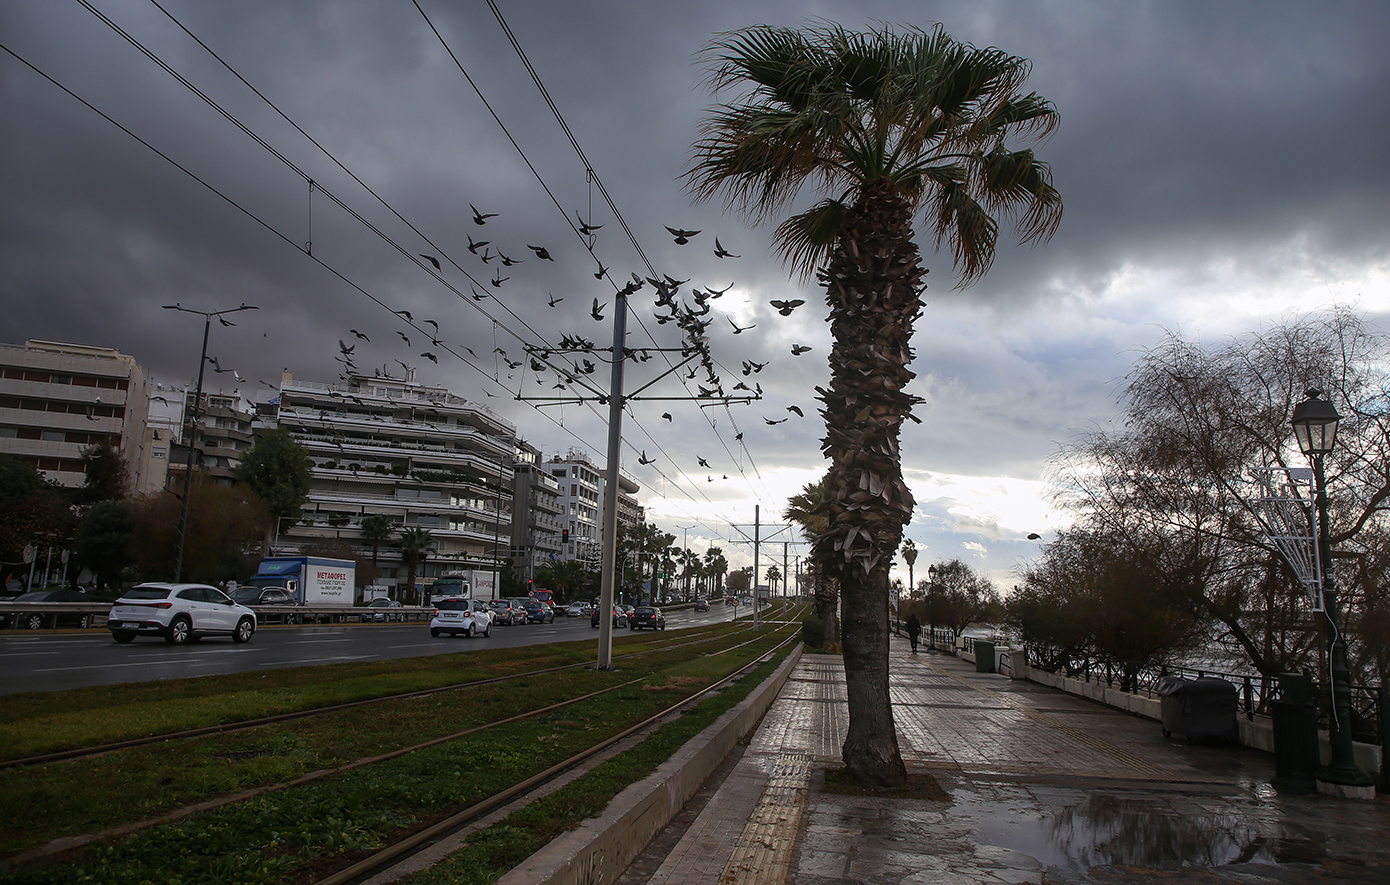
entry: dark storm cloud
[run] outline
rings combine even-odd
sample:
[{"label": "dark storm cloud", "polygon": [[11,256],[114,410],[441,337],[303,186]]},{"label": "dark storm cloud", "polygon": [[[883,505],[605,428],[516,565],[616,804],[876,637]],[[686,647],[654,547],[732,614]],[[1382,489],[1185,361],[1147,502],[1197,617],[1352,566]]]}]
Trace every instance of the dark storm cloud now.
[{"label": "dark storm cloud", "polygon": [[[924,424],[905,433],[904,456],[913,471],[1036,478],[1059,441],[1105,420],[1134,350],[1202,311],[1177,311],[1186,287],[1221,286],[1232,268],[1241,280],[1361,278],[1384,263],[1389,170],[1381,160],[1390,118],[1383,96],[1390,71],[1381,44],[1390,10],[1382,4],[772,2],[742,4],[554,3],[503,5],[510,25],[646,254],[660,272],[732,291],[714,304],[711,340],[730,388],[744,359],[770,363],[756,378],[768,396],[761,404],[702,412],[688,404],[634,404],[629,439],[663,461],[631,471],[649,487],[689,470],[691,507],[767,491],[758,471],[821,469],[813,386],[825,381],[824,301],[813,285],[791,279],[770,253],[768,228],[750,228],[716,202],[693,206],[680,181],[708,96],[693,55],[716,32],[757,22],[795,26],[818,14],[854,27],[876,22],[943,23],[953,37],[1031,58],[1031,87],[1056,103],[1063,123],[1040,150],[1067,205],[1059,234],[1044,248],[1011,249],[1006,227],[994,271],[970,290],[955,292],[948,257],[922,242],[930,273],[927,314],[914,341]],[[619,282],[644,268],[484,3],[422,5],[551,191],[548,195],[411,5],[366,3],[169,3],[167,8],[431,239],[433,246],[392,215],[145,1],[108,0],[95,4],[412,255],[434,254],[463,300],[350,218],[76,4],[26,0],[0,6],[2,41],[261,218],[270,231],[5,55],[0,60],[0,341],[46,338],[119,347],[166,381],[180,382],[196,372],[197,319],[159,309],[175,300],[203,310],[250,301],[263,309],[214,332],[211,350],[249,379],[334,379],[337,341],[355,327],[373,338],[358,347],[358,367],[416,365],[421,375],[499,410],[547,452],[580,445],[600,454],[603,424],[582,406],[536,412],[506,399],[528,373],[507,369],[492,348],[521,352],[508,327],[529,339],[576,332],[606,345],[609,327],[588,318],[591,301],[614,296],[569,225],[577,212],[602,225],[595,251]],[[501,385],[444,353],[431,364],[420,333],[399,323],[390,308],[438,320],[445,341]],[[1117,297],[1134,277],[1179,280],[1171,299]],[[469,235],[524,261],[500,274],[465,249]],[[382,308],[300,252],[311,239],[315,256],[388,305]],[[808,301],[792,318],[777,317],[766,302],[790,296]],[[658,340],[672,346],[677,336],[655,328],[646,291],[634,299]],[[673,244],[664,225],[703,231],[687,246]],[[736,478],[709,484],[693,457],[715,458],[712,475]],[[808,417],[767,427],[797,404]],[[655,375],[656,361],[632,371],[633,384]],[[468,204],[499,216],[475,226]],[[544,245],[557,261],[541,262],[525,246]],[[747,458],[732,440],[734,422],[746,434]],[[734,337],[726,316],[758,328]],[[742,259],[714,257],[714,237]],[[815,348],[793,359],[791,342]]]}]

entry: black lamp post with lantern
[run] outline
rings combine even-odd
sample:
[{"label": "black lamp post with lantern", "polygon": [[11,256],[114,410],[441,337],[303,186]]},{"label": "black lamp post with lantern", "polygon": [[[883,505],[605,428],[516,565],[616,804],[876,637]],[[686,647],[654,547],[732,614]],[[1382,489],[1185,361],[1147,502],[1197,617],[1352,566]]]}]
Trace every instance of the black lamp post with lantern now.
[{"label": "black lamp post with lantern", "polygon": [[1332,571],[1331,544],[1323,458],[1334,450],[1340,416],[1332,403],[1322,396],[1322,390],[1309,389],[1306,399],[1295,406],[1291,420],[1300,449],[1312,461],[1315,483],[1315,504],[1318,521],[1317,549],[1324,613],[1327,625],[1332,704],[1329,732],[1331,759],[1330,764],[1317,773],[1318,792],[1361,798],[1374,798],[1373,780],[1356,767],[1351,730],[1351,703],[1345,639],[1338,624],[1339,614],[1338,596]]}]

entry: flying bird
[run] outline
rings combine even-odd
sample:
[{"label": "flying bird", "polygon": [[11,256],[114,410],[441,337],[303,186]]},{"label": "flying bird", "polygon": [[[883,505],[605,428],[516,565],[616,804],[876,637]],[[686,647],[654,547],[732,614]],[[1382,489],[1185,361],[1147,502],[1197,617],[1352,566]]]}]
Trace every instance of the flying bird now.
[{"label": "flying bird", "polygon": [[739,258],[742,256],[733,254],[724,249],[716,236],[714,254],[720,258]]},{"label": "flying bird", "polygon": [[790,316],[794,309],[804,304],[804,300],[797,299],[785,301],[773,300],[769,303],[783,316]]},{"label": "flying bird", "polygon": [[563,297],[559,298],[554,297],[552,293],[548,293],[549,297],[548,303],[551,308],[555,307],[559,303],[565,299]]},{"label": "flying bird", "polygon": [[593,301],[593,305],[591,311],[591,316],[597,321],[602,321],[604,317],[601,311],[606,308],[606,303],[600,305],[596,296]]},{"label": "flying bird", "polygon": [[767,425],[775,425],[786,422],[790,418],[784,418],[776,420],[770,419],[764,416],[764,420]]},{"label": "flying bird", "polygon": [[710,465],[705,458],[697,457],[697,462],[700,466],[710,470]]},{"label": "flying bird", "polygon": [[679,245],[684,245],[689,242],[689,238],[697,235],[702,231],[696,230],[691,231],[673,228],[666,225],[666,228],[675,238],[674,242]]},{"label": "flying bird", "polygon": [[503,254],[499,249],[498,255],[504,266],[513,266],[511,265],[522,263],[522,260],[518,259],[513,259]]},{"label": "flying bird", "polygon": [[393,312],[400,316],[401,316],[407,320],[407,322],[413,322],[413,316],[410,311],[406,310],[399,310]]},{"label": "flying bird", "polygon": [[602,280],[605,275],[607,275],[609,269],[604,267],[600,262],[597,270],[594,274],[595,279]]},{"label": "flying bird", "polygon": [[545,247],[537,246],[528,244],[527,248],[531,249],[540,260],[554,261],[553,258]]},{"label": "flying bird", "polygon": [[653,463],[655,459],[648,459],[645,454],[645,451],[643,450],[639,459],[639,464],[645,465]]},{"label": "flying bird", "polygon": [[439,326],[436,320],[428,319],[424,319],[423,323],[433,326],[436,336],[438,332]]},{"label": "flying bird", "polygon": [[766,362],[760,363],[746,360],[742,362],[743,374],[745,377],[751,374],[760,372],[767,364]]},{"label": "flying bird", "polygon": [[1026,536],[1028,540],[1038,540],[1042,537],[1037,533],[1030,533]]},{"label": "flying bird", "polygon": [[746,327],[739,327],[730,317],[729,320],[734,330],[733,335],[741,334],[742,331],[746,331],[756,327],[756,323]]},{"label": "flying bird", "polygon": [[717,290],[712,288],[707,288],[706,290],[709,296],[717,298],[721,296],[731,289],[734,283],[732,283],[722,289]]},{"label": "flying bird", "polygon": [[604,225],[593,225],[584,221],[579,215],[578,211],[576,211],[576,219],[579,223],[579,229],[582,235],[591,235]]},{"label": "flying bird", "polygon": [[368,336],[355,329],[348,330],[355,336],[359,339],[370,342],[370,340]]},{"label": "flying bird", "polygon": [[430,352],[423,352],[419,355],[428,359],[437,364],[438,360],[437,356]]},{"label": "flying bird", "polygon": [[405,333],[398,330],[397,333],[403,340],[409,348],[411,343],[409,337],[405,335]]},{"label": "flying bird", "polygon": [[340,338],[339,343],[341,352],[345,355],[349,355],[353,353],[356,345],[349,346]]},{"label": "flying bird", "polygon": [[472,211],[474,224],[481,225],[485,224],[487,219],[492,217],[496,217],[498,213],[480,213],[478,209],[469,203],[469,207]]},{"label": "flying bird", "polygon": [[432,264],[436,271],[442,270],[441,262],[436,257],[423,253],[417,253],[420,257],[424,258]]},{"label": "flying bird", "polygon": [[469,235],[467,249],[474,254],[478,254],[478,249],[482,248],[489,245],[490,241],[473,241]]},{"label": "flying bird", "polygon": [[485,293],[480,293],[475,287],[471,287],[472,298],[476,301],[481,301],[489,296]]},{"label": "flying bird", "polygon": [[166,405],[168,405],[168,399],[162,396],[153,396],[149,398],[152,401],[158,401],[162,402]]},{"label": "flying bird", "polygon": [[803,346],[798,344],[794,344],[791,349],[792,356],[799,356],[804,353],[812,350],[812,348],[808,346]]},{"label": "flying bird", "polygon": [[490,282],[495,288],[500,288],[502,284],[510,279],[509,277],[504,278],[500,276],[500,267],[497,274]]},{"label": "flying bird", "polygon": [[792,405],[788,406],[786,410],[794,413],[800,417],[804,417],[804,413],[800,406]]}]

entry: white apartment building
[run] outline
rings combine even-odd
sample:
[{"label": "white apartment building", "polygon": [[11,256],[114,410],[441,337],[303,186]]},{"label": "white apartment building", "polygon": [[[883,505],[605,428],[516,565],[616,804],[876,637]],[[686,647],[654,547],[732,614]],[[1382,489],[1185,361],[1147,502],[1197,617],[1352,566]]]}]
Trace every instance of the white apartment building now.
[{"label": "white apartment building", "polygon": [[[366,515],[385,514],[404,527],[420,527],[429,530],[437,547],[417,575],[417,583],[427,589],[437,576],[470,570],[496,571],[509,554],[512,536],[512,466],[515,455],[515,427],[481,404],[472,403],[444,388],[416,383],[412,373],[405,379],[353,375],[345,383],[327,384],[295,380],[285,373],[273,419],[308,449],[312,460],[311,486],[302,522],[277,527],[276,553],[293,554],[305,543],[334,539],[349,541],[362,555],[371,556],[370,545],[361,538],[361,521]],[[379,547],[379,582],[398,585],[408,574],[393,539]]]},{"label": "white apartment building", "polygon": [[[587,452],[571,448],[564,456],[555,455],[544,466],[560,485],[561,526],[568,532],[568,540],[562,544],[559,558],[564,561],[580,560],[595,571],[601,566],[601,530],[606,470],[595,466]],[[619,473],[618,520],[620,525],[632,525],[641,521],[644,512],[634,497],[640,486],[633,479]]]},{"label": "white apartment building", "polygon": [[35,465],[46,477],[68,487],[81,487],[85,479],[82,455],[95,444],[105,443],[119,450],[126,463],[131,491],[145,491],[145,424],[149,395],[147,379],[134,358],[110,348],[30,339],[23,345],[0,344],[0,453],[15,455]]}]

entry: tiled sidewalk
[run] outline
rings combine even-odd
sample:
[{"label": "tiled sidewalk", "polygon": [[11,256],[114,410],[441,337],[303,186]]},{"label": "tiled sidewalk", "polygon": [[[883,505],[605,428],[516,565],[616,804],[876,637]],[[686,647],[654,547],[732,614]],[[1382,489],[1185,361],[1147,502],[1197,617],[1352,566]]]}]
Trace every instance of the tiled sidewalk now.
[{"label": "tiled sidewalk", "polygon": [[974,671],[973,665],[950,656],[910,652],[895,639],[891,662],[893,703],[901,751],[910,770],[932,773],[951,795],[951,802],[846,797],[817,790],[825,769],[839,766],[847,712],[839,658],[804,656],[733,772],[649,881],[663,885],[934,883],[1236,883],[1390,883],[1390,805],[1277,793],[1269,787],[1272,756],[1222,745],[1192,746],[1163,738],[1158,724],[1041,686]]}]

